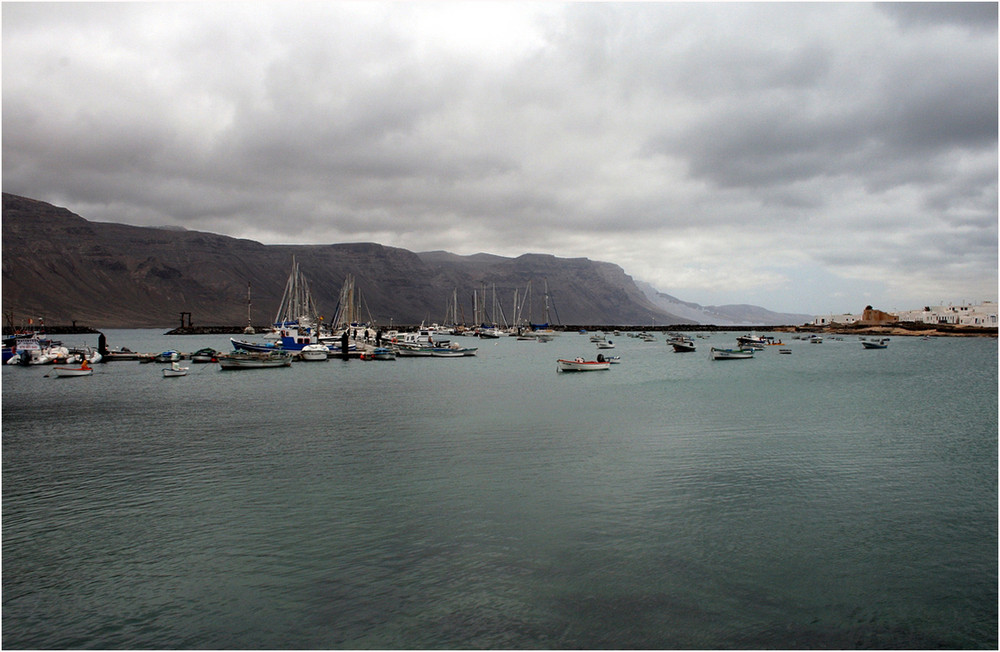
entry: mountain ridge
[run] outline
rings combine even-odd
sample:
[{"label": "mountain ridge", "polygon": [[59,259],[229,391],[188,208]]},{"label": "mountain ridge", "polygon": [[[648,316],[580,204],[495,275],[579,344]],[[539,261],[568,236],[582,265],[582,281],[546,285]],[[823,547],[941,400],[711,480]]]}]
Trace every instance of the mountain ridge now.
[{"label": "mountain ridge", "polygon": [[[89,221],[65,208],[3,192],[3,305],[8,317],[44,317],[50,324],[77,322],[104,327],[162,327],[177,324],[180,312],[190,313],[192,323],[238,325],[247,322],[247,292],[249,283],[253,325],[270,324],[281,299],[293,256],[307,278],[321,313],[332,320],[345,276],[354,275],[370,317],[382,325],[443,321],[456,290],[466,323],[472,323],[472,294],[486,289],[491,301],[494,288],[506,322],[512,320],[514,291],[522,298],[530,285],[533,299],[523,312],[536,323],[544,319],[543,285],[548,285],[554,322],[578,324],[683,324],[705,323],[670,310],[673,305],[694,306],[685,302],[654,300],[620,266],[607,262],[532,253],[510,258],[484,253],[463,256],[442,251],[416,252],[372,242],[306,245],[267,245],[251,240],[185,229],[146,227]],[[690,313],[726,317],[724,309]],[[754,306],[762,315],[778,315]]]}]

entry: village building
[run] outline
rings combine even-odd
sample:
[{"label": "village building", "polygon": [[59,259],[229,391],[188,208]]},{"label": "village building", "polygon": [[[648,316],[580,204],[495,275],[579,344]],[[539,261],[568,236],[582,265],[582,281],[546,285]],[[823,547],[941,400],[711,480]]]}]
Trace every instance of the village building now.
[{"label": "village building", "polygon": [[985,327],[998,327],[998,303],[993,301],[986,301],[978,304],[974,304],[927,306],[920,310],[903,311],[898,314],[899,320],[903,321],[933,324],[944,324]]},{"label": "village building", "polygon": [[816,316],[811,324],[819,326],[827,326],[833,324],[848,325],[857,323],[875,325],[899,322],[913,322],[931,324],[947,324],[959,326],[998,327],[998,304],[994,301],[985,301],[977,304],[926,306],[922,309],[889,313],[867,306],[862,314],[833,314]]}]

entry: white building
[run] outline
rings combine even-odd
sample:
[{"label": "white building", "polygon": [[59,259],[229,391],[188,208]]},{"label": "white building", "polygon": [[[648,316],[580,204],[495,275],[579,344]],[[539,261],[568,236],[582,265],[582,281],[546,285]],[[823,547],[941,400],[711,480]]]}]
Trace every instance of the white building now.
[{"label": "white building", "polygon": [[905,311],[898,313],[900,321],[907,321],[937,324],[944,324],[987,327],[998,327],[998,303],[991,300],[977,304],[927,306],[920,310]]},{"label": "white building", "polygon": [[852,324],[861,320],[863,315],[857,314],[845,314],[833,314],[816,316],[812,323],[813,325],[822,326],[828,325],[834,323],[845,325],[846,324]]},{"label": "white building", "polygon": [[[893,314],[902,322],[916,322],[932,324],[946,324],[967,326],[998,327],[998,303],[993,301],[986,301],[978,304],[974,304],[927,306],[919,310],[900,311]],[[811,324],[821,326],[833,323],[844,324],[852,324],[862,320],[862,314],[832,314],[816,316]]]}]

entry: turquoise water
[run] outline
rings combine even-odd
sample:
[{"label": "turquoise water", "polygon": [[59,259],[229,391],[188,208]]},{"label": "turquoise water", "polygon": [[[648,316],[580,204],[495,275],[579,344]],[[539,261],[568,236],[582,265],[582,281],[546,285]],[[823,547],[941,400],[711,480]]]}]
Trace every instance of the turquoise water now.
[{"label": "turquoise water", "polygon": [[[997,648],[997,340],[894,338],[886,351],[865,351],[855,337],[816,345],[784,338],[793,355],[779,355],[774,347],[747,361],[709,361],[708,347],[733,345],[735,334],[714,333],[694,353],[676,354],[664,343],[613,336],[623,362],[602,373],[557,374],[555,359],[598,353],[585,336],[567,333],[548,343],[482,340],[477,358],[297,363],[286,369],[220,372],[216,365],[193,365],[187,378],[162,379],[159,365],[119,362],[101,365],[92,378],[45,379],[46,367],[3,368],[3,646],[12,648]],[[158,331],[106,331],[110,345],[148,351],[228,347],[228,337],[165,337]]]}]

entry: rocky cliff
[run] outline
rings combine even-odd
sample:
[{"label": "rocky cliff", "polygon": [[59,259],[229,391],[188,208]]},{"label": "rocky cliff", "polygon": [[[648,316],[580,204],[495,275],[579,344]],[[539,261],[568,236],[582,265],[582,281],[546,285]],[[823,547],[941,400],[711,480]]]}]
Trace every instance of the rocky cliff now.
[{"label": "rocky cliff", "polygon": [[3,310],[17,322],[42,317],[50,324],[68,324],[73,321],[97,327],[165,327],[179,325],[179,312],[190,312],[193,325],[241,325],[247,321],[247,283],[251,286],[253,324],[270,324],[279,305],[294,255],[308,280],[321,313],[332,319],[346,275],[353,274],[372,318],[380,323],[410,324],[443,320],[457,288],[460,314],[472,323],[472,293],[486,286],[489,306],[494,292],[509,320],[516,288],[522,298],[530,280],[533,300],[524,310],[537,322],[544,318],[544,284],[549,288],[553,322],[583,324],[674,324],[695,323],[654,306],[619,266],[603,262],[530,253],[513,259],[485,254],[462,256],[441,252],[418,253],[371,243],[320,245],[271,245],[202,232],[91,222],[62,207],[3,193]]}]

